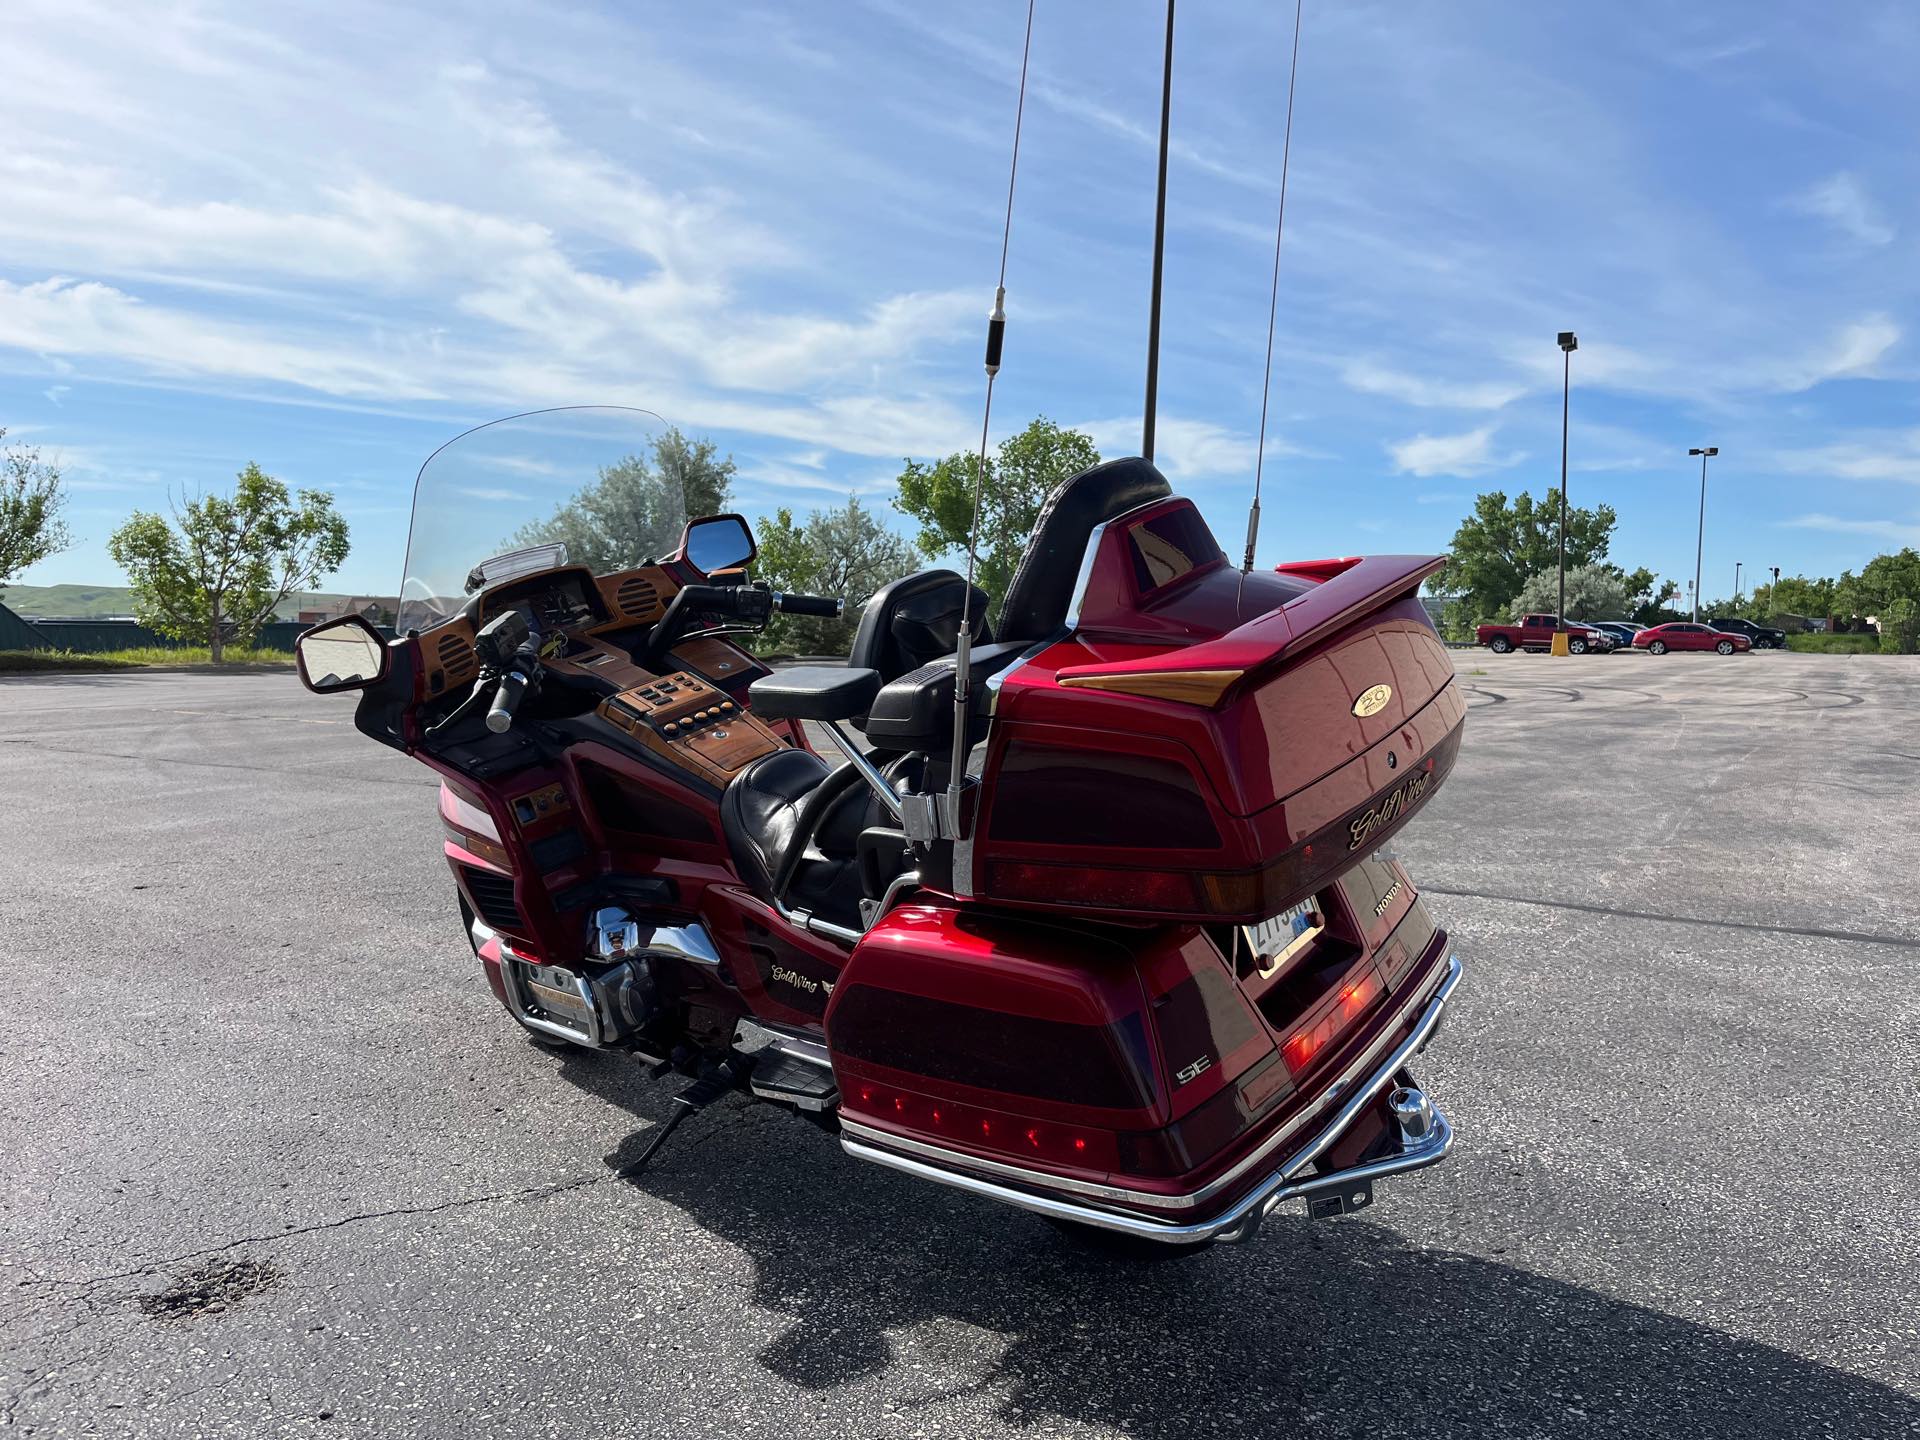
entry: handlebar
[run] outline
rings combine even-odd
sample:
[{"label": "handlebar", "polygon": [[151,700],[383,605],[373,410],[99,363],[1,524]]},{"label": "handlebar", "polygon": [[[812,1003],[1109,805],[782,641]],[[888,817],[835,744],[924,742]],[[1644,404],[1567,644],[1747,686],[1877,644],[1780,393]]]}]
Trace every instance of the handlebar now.
[{"label": "handlebar", "polygon": [[529,678],[517,660],[514,668],[509,670],[501,678],[491,706],[485,718],[487,729],[497,734],[506,732],[512,725],[515,712],[529,687]]},{"label": "handlebar", "polygon": [[837,619],[844,614],[845,600],[838,598],[788,594],[774,592],[775,607],[785,614]]}]

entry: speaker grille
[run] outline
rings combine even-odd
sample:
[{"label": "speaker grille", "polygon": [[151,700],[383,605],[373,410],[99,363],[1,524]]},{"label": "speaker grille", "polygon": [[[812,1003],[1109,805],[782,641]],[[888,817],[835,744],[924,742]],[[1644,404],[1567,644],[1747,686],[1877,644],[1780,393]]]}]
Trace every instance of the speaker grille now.
[{"label": "speaker grille", "polygon": [[447,682],[451,684],[462,682],[471,677],[478,667],[473,650],[462,635],[453,632],[439,638],[436,652],[440,666],[444,668]]},{"label": "speaker grille", "polygon": [[658,606],[658,592],[653,583],[640,576],[632,576],[621,582],[616,592],[616,604],[623,614],[633,618],[639,618],[651,615]]}]

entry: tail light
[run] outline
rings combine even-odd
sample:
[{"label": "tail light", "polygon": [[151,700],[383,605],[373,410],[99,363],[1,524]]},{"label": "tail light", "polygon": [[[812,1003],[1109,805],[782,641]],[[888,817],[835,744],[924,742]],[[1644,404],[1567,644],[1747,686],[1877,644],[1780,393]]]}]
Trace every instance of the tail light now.
[{"label": "tail light", "polygon": [[1029,1117],[957,1103],[883,1085],[860,1082],[843,1099],[843,1109],[859,1117],[869,1117],[912,1130],[934,1143],[992,1152],[1014,1163],[1025,1161],[1111,1172],[1119,1163],[1119,1141],[1114,1132],[1088,1126],[1036,1121]]},{"label": "tail light", "polygon": [[1282,1041],[1281,1054],[1290,1072],[1296,1076],[1302,1075],[1378,1002],[1384,991],[1377,969],[1370,961],[1364,967],[1346,977],[1322,1003],[1293,1027]]}]

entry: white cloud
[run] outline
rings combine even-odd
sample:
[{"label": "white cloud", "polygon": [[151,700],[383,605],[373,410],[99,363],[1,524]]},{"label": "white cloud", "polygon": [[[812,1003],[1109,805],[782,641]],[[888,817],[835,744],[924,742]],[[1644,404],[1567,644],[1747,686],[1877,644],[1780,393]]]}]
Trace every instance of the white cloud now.
[{"label": "white cloud", "polygon": [[1863,245],[1884,247],[1896,237],[1896,231],[1856,174],[1841,171],[1786,201],[1788,208],[1802,214],[1825,220],[1849,238]]},{"label": "white cloud", "polygon": [[1430,435],[1423,432],[1407,440],[1387,444],[1396,471],[1422,477],[1445,475],[1469,477],[1516,464],[1525,458],[1524,452],[1516,451],[1501,455],[1495,453],[1493,442],[1497,427],[1490,424],[1467,432],[1451,435]]},{"label": "white cloud", "polygon": [[1813,512],[1788,521],[1775,522],[1783,527],[1816,529],[1835,533],[1871,536],[1904,545],[1920,546],[1920,524],[1884,519],[1857,520],[1840,518]]},{"label": "white cloud", "polygon": [[[1665,350],[1583,338],[1573,364],[1573,387],[1596,386],[1672,400],[1677,397],[1719,404],[1739,394],[1799,394],[1836,379],[1873,377],[1888,354],[1903,338],[1902,326],[1886,313],[1872,312],[1839,326],[1826,339],[1808,348],[1795,332],[1790,345],[1785,336],[1755,336],[1742,341],[1743,354],[1730,359],[1716,353],[1712,336],[1699,341],[1687,337]],[[1508,358],[1559,388],[1563,369],[1555,351],[1542,355],[1541,345],[1516,343],[1507,347]]]},{"label": "white cloud", "polygon": [[1461,382],[1395,371],[1368,361],[1351,361],[1342,368],[1342,379],[1347,386],[1363,394],[1379,395],[1423,408],[1448,408],[1478,410],[1497,410],[1528,393],[1529,385],[1516,382]]},{"label": "white cloud", "polygon": [[1895,481],[1920,485],[1920,427],[1902,432],[1874,432],[1861,438],[1839,441],[1823,446],[1777,452],[1773,459],[1783,468],[1793,473],[1867,481]]},{"label": "white cloud", "polygon": [[[1208,421],[1161,414],[1156,421],[1155,464],[1172,481],[1245,478],[1251,484],[1257,456],[1256,438]],[[1069,427],[1087,433],[1104,454],[1111,456],[1139,454],[1142,433],[1142,417],[1130,417],[1082,422]],[[1269,467],[1278,458],[1308,453],[1271,434],[1264,449]]]}]

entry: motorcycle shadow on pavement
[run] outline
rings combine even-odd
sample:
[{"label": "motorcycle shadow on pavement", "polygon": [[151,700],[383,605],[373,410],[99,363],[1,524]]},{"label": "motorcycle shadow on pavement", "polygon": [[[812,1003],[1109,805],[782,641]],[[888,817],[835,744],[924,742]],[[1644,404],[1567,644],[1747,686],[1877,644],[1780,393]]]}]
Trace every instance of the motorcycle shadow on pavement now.
[{"label": "motorcycle shadow on pavement", "polygon": [[[633,1185],[679,1209],[753,1260],[752,1305],[791,1324],[758,1358],[778,1378],[828,1399],[841,1388],[878,1381],[911,1429],[914,1411],[985,1400],[1001,1423],[1026,1429],[1077,1420],[1159,1440],[1273,1435],[1308,1426],[1315,1435],[1684,1435],[1704,1440],[1811,1434],[1868,1438],[1920,1433],[1920,1402],[1883,1384],[1504,1263],[1416,1246],[1381,1224],[1275,1215],[1254,1244],[1147,1262],[1090,1252],[1037,1219],[844,1157],[834,1140],[773,1106],[734,1099],[688,1120]],[[634,1067],[581,1058],[561,1070],[575,1084],[652,1122],[664,1117],[668,1092]],[[604,1158],[616,1170],[635,1157],[649,1134],[642,1130]]]}]

